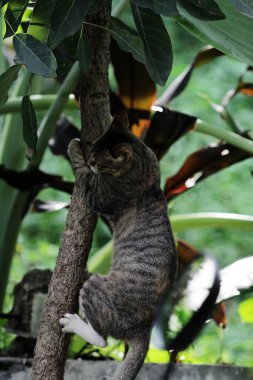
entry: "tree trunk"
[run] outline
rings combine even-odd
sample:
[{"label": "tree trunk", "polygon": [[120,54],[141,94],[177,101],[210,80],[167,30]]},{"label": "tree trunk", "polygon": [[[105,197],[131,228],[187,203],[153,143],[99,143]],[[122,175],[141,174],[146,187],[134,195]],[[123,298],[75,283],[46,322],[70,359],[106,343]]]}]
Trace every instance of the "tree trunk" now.
[{"label": "tree trunk", "polygon": [[[59,320],[66,312],[71,313],[76,312],[78,307],[78,294],[84,280],[85,269],[92,240],[93,233],[97,219],[81,198],[77,187],[75,186],[69,211],[54,272],[52,278],[41,324],[39,330],[35,351],[31,380],[63,380],[64,366],[67,356],[69,336],[61,332]],[[110,112],[108,78],[109,52],[110,34],[103,30],[87,24],[84,29],[90,41],[93,52],[93,66],[81,79],[81,114],[82,124],[81,139],[87,142],[91,142],[101,134],[109,124],[111,119]],[[103,27],[109,27],[111,4],[111,0],[104,0],[102,10],[96,14],[87,18],[87,22],[99,25]]]}]

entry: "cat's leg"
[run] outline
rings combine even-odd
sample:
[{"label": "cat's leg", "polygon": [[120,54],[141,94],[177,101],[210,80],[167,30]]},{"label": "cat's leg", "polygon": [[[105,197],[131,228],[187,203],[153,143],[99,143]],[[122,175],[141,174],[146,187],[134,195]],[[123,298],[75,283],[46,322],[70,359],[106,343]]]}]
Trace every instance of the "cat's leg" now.
[{"label": "cat's leg", "polygon": [[63,327],[62,331],[65,332],[74,333],[78,335],[90,343],[100,347],[104,347],[106,346],[106,342],[104,338],[98,334],[89,322],[89,321],[86,322],[81,319],[77,314],[65,314],[64,317],[59,320],[60,323]]},{"label": "cat's leg", "polygon": [[134,380],[136,377],[145,359],[149,346],[149,337],[145,336],[145,337],[137,339],[128,343],[130,348],[124,360],[118,367],[111,380]]},{"label": "cat's leg", "polygon": [[90,169],[86,162],[85,161],[82,150],[81,146],[80,141],[79,139],[72,139],[68,147],[68,154],[70,158],[73,168],[76,174],[77,180],[79,180],[86,176],[90,173]]}]

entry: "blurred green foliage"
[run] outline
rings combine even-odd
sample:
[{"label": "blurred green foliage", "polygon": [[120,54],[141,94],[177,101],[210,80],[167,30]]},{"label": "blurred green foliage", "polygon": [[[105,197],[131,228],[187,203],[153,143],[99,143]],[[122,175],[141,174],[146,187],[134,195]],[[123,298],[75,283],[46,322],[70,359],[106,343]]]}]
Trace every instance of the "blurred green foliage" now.
[{"label": "blurred green foliage", "polygon": [[[170,203],[170,213],[175,214],[191,212],[205,212],[210,211],[244,213],[253,215],[251,161],[247,160],[215,175],[210,177]],[[16,253],[13,262],[5,307],[6,311],[10,309],[12,302],[12,293],[13,287],[29,269],[33,267],[53,269],[58,250],[60,237],[63,230],[67,210],[62,210],[57,212],[42,214],[28,214],[25,218],[16,248]],[[253,347],[252,324],[248,323],[242,323],[238,311],[238,307],[243,298],[240,297],[227,303],[229,324],[225,331],[221,331],[212,321],[206,327],[199,338],[190,349],[180,354],[180,361],[193,363],[212,363],[223,362],[249,366],[253,366]],[[216,126],[228,128],[217,113],[211,108],[207,98],[219,103],[227,90],[235,87],[239,76],[246,67],[245,64],[224,56],[196,70],[184,92],[170,104],[171,108],[196,116]],[[181,233],[181,237],[201,251],[206,251],[215,256],[222,267],[242,257],[253,255],[253,236],[249,231],[216,229],[189,230]],[[166,21],[166,26],[169,30],[172,37],[174,56],[173,70],[169,79],[168,84],[182,71],[204,44],[190,35],[175,23]],[[175,173],[189,154],[214,140],[195,132],[191,132],[176,143],[161,161],[162,185],[167,177]],[[231,112],[244,129],[249,130],[251,126],[253,99],[240,95],[231,103]],[[69,163],[63,158],[55,157],[47,150],[41,169],[47,172],[61,174],[67,179],[74,179]],[[91,255],[106,243],[110,238],[110,233],[105,225],[100,221],[96,229]],[[54,200],[69,200],[69,196],[50,190],[45,190],[39,194],[39,199]],[[147,357],[148,361],[168,362],[168,353],[151,348]],[[123,348],[115,347],[115,341],[110,349],[105,349],[104,353],[116,358],[122,357]],[[82,348],[84,343],[75,337],[70,350],[72,356]],[[161,93],[163,89],[159,88],[157,93]],[[75,112],[72,116],[77,119]]]}]

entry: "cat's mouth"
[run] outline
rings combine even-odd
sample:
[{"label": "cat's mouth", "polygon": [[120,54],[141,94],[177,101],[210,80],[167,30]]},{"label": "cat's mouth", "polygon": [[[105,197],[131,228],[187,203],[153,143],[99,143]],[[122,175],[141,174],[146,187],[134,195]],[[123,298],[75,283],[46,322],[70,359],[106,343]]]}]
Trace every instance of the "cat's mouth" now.
[{"label": "cat's mouth", "polygon": [[104,171],[109,168],[106,167],[108,166],[103,165],[92,160],[91,162],[88,162],[88,165],[91,171],[95,174],[99,174],[99,173]]},{"label": "cat's mouth", "polygon": [[96,174],[100,173],[99,172],[97,165],[89,165],[90,170],[94,173]]}]

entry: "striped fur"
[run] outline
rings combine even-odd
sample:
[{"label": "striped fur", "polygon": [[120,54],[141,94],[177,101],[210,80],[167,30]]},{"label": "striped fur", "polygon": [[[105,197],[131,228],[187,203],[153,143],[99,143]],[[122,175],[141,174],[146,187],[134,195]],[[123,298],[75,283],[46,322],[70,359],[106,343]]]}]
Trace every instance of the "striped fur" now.
[{"label": "striped fur", "polygon": [[167,215],[167,205],[160,187],[160,177],[158,164],[155,156],[152,151],[130,133],[127,128],[127,120],[125,115],[119,114],[113,121],[108,131],[95,143],[82,149],[79,141],[74,140],[70,143],[69,154],[77,177],[77,181],[86,200],[92,209],[100,215],[104,216],[113,229],[113,257],[112,268],[109,274],[105,276],[94,274],[87,280],[80,292],[80,314],[87,319],[96,331],[104,338],[110,335],[115,338],[123,340],[131,347],[125,359],[113,376],[113,380],[129,380],[135,378],[145,358],[149,343],[151,326],[162,298],[169,287],[177,268],[176,250],[170,225]]}]

